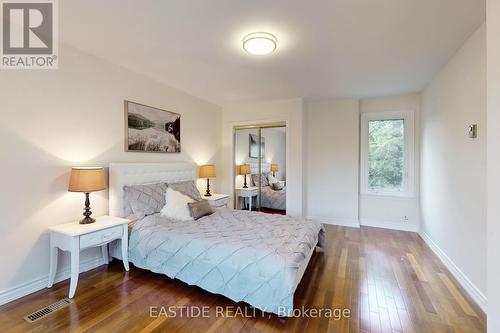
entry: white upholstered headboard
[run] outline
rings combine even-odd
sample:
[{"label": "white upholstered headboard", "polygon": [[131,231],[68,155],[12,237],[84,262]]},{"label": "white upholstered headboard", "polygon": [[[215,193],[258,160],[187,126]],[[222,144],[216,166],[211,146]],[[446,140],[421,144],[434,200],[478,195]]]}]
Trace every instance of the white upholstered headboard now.
[{"label": "white upholstered headboard", "polygon": [[[251,169],[251,173],[254,174],[258,174],[259,172],[259,162],[247,162],[247,164],[249,164]],[[262,162],[261,165],[261,172],[264,173],[269,173],[271,169],[271,165],[270,163]]]},{"label": "white upholstered headboard", "polygon": [[135,185],[162,182],[173,182],[191,180],[196,180],[196,165],[193,163],[175,162],[177,163],[110,163],[109,168],[109,216],[126,217],[132,213],[124,192],[123,187],[129,185]]}]

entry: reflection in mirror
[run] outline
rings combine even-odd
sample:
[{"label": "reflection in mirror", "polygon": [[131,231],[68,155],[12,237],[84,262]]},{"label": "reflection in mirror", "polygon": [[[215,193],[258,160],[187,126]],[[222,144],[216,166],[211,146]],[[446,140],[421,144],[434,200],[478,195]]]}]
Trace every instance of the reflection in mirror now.
[{"label": "reflection in mirror", "polygon": [[261,128],[261,135],[264,151],[260,162],[261,174],[261,185],[259,198],[261,210],[265,212],[286,214],[286,127]]},{"label": "reflection in mirror", "polygon": [[235,129],[234,138],[234,151],[236,175],[235,180],[235,209],[260,210],[258,191],[258,166],[260,148],[259,141],[260,128],[251,128],[249,129]]},{"label": "reflection in mirror", "polygon": [[234,135],[235,191],[235,209],[256,210],[271,213],[286,214],[286,127],[256,127],[249,128],[235,128]]}]

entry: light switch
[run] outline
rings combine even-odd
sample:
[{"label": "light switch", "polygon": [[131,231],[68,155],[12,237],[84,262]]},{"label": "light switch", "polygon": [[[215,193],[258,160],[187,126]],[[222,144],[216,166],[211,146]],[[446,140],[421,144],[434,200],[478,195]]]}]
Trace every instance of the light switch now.
[{"label": "light switch", "polygon": [[468,130],[468,134],[469,138],[477,138],[477,124],[473,124],[469,126]]}]

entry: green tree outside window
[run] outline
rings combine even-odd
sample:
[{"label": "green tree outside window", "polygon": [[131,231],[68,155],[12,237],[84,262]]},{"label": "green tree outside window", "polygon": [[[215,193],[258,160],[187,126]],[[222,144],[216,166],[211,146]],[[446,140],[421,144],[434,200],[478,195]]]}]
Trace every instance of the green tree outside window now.
[{"label": "green tree outside window", "polygon": [[369,121],[369,141],[368,164],[368,186],[370,190],[379,191],[401,191],[403,187],[404,161],[404,119],[392,119],[390,120],[381,120]]}]

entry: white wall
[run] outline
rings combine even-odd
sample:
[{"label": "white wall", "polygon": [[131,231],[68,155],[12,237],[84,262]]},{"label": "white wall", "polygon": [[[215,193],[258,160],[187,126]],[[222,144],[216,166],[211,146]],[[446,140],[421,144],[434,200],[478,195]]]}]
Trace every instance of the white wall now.
[{"label": "white wall", "polygon": [[286,128],[263,128],[261,132],[266,141],[265,154],[264,162],[269,164],[273,163],[278,165],[278,171],[274,173],[277,180],[286,180]]},{"label": "white wall", "polygon": [[287,176],[287,213],[291,215],[302,216],[302,193],[303,179],[302,166],[303,160],[302,156],[303,112],[303,105],[301,97],[296,99],[282,100],[259,102],[245,102],[226,105],[223,109],[223,156],[224,173],[221,186],[224,193],[234,193],[234,181],[233,130],[234,126],[282,121],[287,122],[287,132],[286,139],[287,145],[286,154]]},{"label": "white wall", "polygon": [[488,186],[487,199],[488,220],[487,231],[488,236],[487,240],[488,246],[488,281],[487,285],[488,295],[488,332],[500,332],[500,285],[498,281],[500,274],[500,262],[499,258],[500,250],[500,197],[499,193],[500,183],[500,74],[500,2],[497,0],[487,0],[487,117],[488,121],[487,128],[487,170],[487,182]]},{"label": "white wall", "polygon": [[[60,70],[0,71],[0,95],[2,120],[0,124],[0,137],[2,142],[0,171],[3,190],[0,195],[1,210],[3,214],[0,226],[0,260],[2,267],[0,278],[0,303],[45,285],[49,262],[49,236],[46,227],[80,218],[84,199],[82,194],[67,192],[69,170],[72,165],[94,165],[105,166],[110,162],[150,162],[191,161],[201,164],[208,162],[216,163],[220,171],[221,113],[218,107],[66,46],[62,45],[60,52]],[[181,113],[181,154],[124,153],[124,99],[127,99]],[[107,191],[91,194],[92,207],[96,216],[107,213]],[[82,256],[82,261],[95,264],[96,252],[91,250]],[[68,268],[66,259],[59,264],[59,271]],[[21,290],[11,290],[20,285],[25,287]],[[218,188],[214,182],[214,191]]]},{"label": "white wall", "polygon": [[235,164],[240,165],[251,162],[257,162],[258,159],[249,157],[249,136],[254,135],[259,136],[259,130],[254,128],[250,129],[240,129],[235,132],[235,150],[234,148]]},{"label": "white wall", "polygon": [[[421,145],[421,234],[442,254],[442,258],[448,265],[457,266],[451,269],[480,305],[484,306],[486,290],[486,98],[486,55],[485,26],[483,25],[464,45],[439,73],[422,94]],[[478,139],[468,139],[467,127],[471,124],[478,124]]]},{"label": "white wall", "polygon": [[307,216],[317,218],[326,223],[330,223],[354,226],[359,226],[358,215],[359,148],[359,101],[354,99],[339,100],[307,101],[304,109],[305,127],[304,154],[306,174],[306,180],[305,203]]},{"label": "white wall", "polygon": [[[418,231],[420,218],[419,193],[419,177],[420,151],[419,147],[420,129],[420,94],[413,94],[404,96],[363,99],[360,103],[360,113],[396,111],[414,111],[414,168],[414,196],[409,198],[374,195],[360,195],[360,224],[365,225],[411,231]],[[407,221],[404,220],[406,215]]]}]

